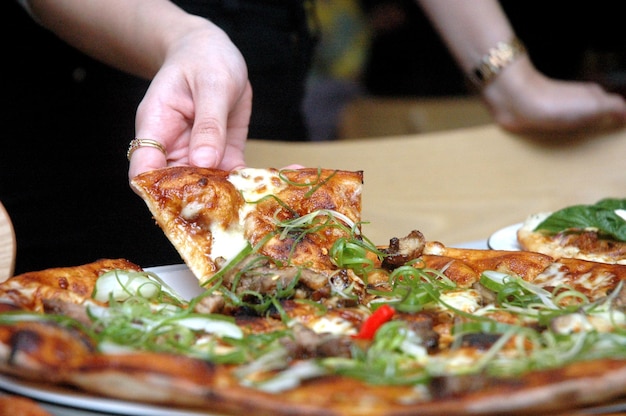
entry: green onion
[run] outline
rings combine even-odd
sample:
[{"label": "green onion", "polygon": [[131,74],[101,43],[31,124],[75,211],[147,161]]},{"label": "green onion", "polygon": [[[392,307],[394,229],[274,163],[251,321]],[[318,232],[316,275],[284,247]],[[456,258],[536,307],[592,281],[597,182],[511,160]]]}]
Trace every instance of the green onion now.
[{"label": "green onion", "polygon": [[166,294],[181,302],[183,298],[157,276],[153,273],[145,272],[138,272],[123,270],[111,270],[101,275],[97,280],[92,294],[92,298],[101,302],[106,302],[111,299],[118,301],[127,299],[134,296],[140,296],[149,299]]},{"label": "green onion", "polygon": [[53,323],[68,328],[74,328],[86,333],[88,336],[93,336],[92,330],[80,322],[70,317],[64,315],[50,314],[46,313],[46,314],[35,312],[18,310],[16,311],[9,311],[0,313],[0,325],[11,325],[23,322],[30,322]]},{"label": "green onion", "polygon": [[338,173],[335,169],[330,175],[325,178],[322,178],[322,169],[318,167],[318,172],[317,177],[314,181],[310,182],[301,183],[289,180],[284,173],[289,172],[297,171],[298,170],[283,169],[279,171],[279,176],[283,181],[292,186],[311,187],[311,188],[304,196],[304,198],[309,198],[321,187],[325,184],[333,177]]},{"label": "green onion", "polygon": [[355,345],[353,349],[353,359],[334,357],[320,360],[320,364],[333,373],[361,380],[369,384],[380,385],[413,385],[426,383],[430,378],[420,361],[427,355],[421,343],[421,339],[414,333],[406,328],[406,324],[401,321],[390,321],[379,328],[371,345],[366,349],[361,349]]},{"label": "green onion", "polygon": [[544,289],[538,286],[525,281],[518,277],[503,273],[494,271],[486,271],[482,273],[479,282],[485,287],[496,292],[499,303],[505,303],[525,307],[537,302],[538,301],[548,308],[553,309],[558,309],[558,306],[554,304],[551,293]]},{"label": "green onion", "polygon": [[391,291],[378,291],[370,289],[369,292],[376,295],[388,297],[392,306],[399,311],[408,312],[417,312],[421,310],[426,306],[438,302],[442,291],[449,290],[456,288],[456,284],[449,279],[441,272],[437,270],[419,267],[416,262],[410,262],[405,265],[397,268],[390,274],[389,281],[391,287]]},{"label": "green onion", "polygon": [[248,242],[244,248],[234,257],[218,271],[209,279],[201,284],[202,287],[209,286],[215,284],[220,281],[224,275],[235,267],[240,263],[253,252],[253,249],[249,242]]}]

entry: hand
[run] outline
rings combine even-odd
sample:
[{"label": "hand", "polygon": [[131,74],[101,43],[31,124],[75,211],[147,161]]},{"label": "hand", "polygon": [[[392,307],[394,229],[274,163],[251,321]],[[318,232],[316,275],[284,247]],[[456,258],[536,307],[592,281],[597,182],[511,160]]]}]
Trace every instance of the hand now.
[{"label": "hand", "polygon": [[252,90],[248,80],[246,64],[239,51],[223,31],[207,21],[201,27],[172,40],[166,48],[166,55],[162,66],[154,77],[146,94],[138,108],[136,119],[136,137],[157,140],[167,149],[167,159],[159,150],[149,147],[141,147],[134,152],[129,166],[129,179],[146,171],[168,166],[183,165],[218,168],[228,170],[244,167],[244,147],[247,136],[252,103]]},{"label": "hand", "polygon": [[514,133],[549,134],[575,133],[581,131],[622,127],[626,122],[626,102],[620,95],[608,93],[595,83],[563,81],[553,80],[538,72],[527,57],[522,57],[514,62],[501,73],[483,91],[483,97],[487,103],[496,122],[505,129]]}]

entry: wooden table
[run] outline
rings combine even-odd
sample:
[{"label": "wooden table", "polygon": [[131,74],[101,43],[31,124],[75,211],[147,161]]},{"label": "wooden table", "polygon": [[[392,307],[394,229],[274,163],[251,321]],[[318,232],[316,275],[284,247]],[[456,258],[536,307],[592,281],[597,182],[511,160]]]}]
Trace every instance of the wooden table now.
[{"label": "wooden table", "polygon": [[584,134],[574,137],[554,139],[515,136],[491,125],[436,133],[314,143],[297,143],[249,140],[246,150],[247,163],[252,167],[282,167],[296,162],[306,166],[364,171],[363,211],[362,220],[371,222],[363,230],[375,243],[384,244],[393,236],[402,236],[417,228],[430,240],[438,240],[448,245],[486,239],[496,230],[522,221],[531,213],[555,210],[572,204],[593,203],[604,197],[626,197],[626,130],[600,134]]}]

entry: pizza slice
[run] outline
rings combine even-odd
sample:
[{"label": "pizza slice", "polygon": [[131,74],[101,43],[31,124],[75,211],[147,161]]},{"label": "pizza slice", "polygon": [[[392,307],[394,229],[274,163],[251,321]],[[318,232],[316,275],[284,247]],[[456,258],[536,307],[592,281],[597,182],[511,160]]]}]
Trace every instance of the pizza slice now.
[{"label": "pizza slice", "polygon": [[592,261],[615,264],[626,264],[626,199],[607,198],[591,205],[575,205],[553,212],[545,212],[532,214],[525,221],[517,233],[517,239],[522,249],[547,254],[555,258],[575,258]]},{"label": "pizza slice", "polygon": [[139,266],[125,259],[102,259],[88,264],[76,266],[53,268],[39,271],[27,272],[11,278],[0,284],[0,311],[3,304],[16,306],[22,309],[38,312],[45,312],[47,303],[56,302],[79,304],[91,299],[98,277],[106,272],[117,270],[141,271]]},{"label": "pizza slice", "polygon": [[329,260],[327,253],[338,239],[360,231],[361,196],[363,173],[324,169],[308,169],[286,170],[247,168],[229,172],[219,170],[187,167],[171,167],[144,173],[134,178],[131,183],[136,192],[143,198],[156,221],[191,270],[204,285],[217,273],[230,267],[250,254],[270,257],[284,265],[295,265],[318,271],[330,271],[336,268]]}]

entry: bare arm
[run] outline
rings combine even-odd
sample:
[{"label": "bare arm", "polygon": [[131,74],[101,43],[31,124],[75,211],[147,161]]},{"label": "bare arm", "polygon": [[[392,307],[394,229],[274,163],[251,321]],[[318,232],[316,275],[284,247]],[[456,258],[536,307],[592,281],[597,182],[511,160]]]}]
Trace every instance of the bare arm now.
[{"label": "bare arm", "polygon": [[[585,129],[622,127],[626,121],[626,103],[620,95],[607,93],[598,85],[590,83],[561,81],[550,79],[537,71],[528,56],[524,55],[512,62],[491,82],[481,90],[481,94],[497,123],[507,130],[523,133],[564,133]],[[515,33],[497,0],[417,0],[440,34],[460,67],[465,73],[469,73],[486,53],[499,42],[511,40]]]},{"label": "bare arm", "polygon": [[459,65],[465,73],[469,72],[489,50],[500,41],[508,41],[514,34],[506,16],[496,0],[419,0],[420,5],[442,37],[447,46]]},{"label": "bare arm", "polygon": [[224,32],[206,19],[189,14],[166,0],[30,0],[29,5],[34,18],[69,44],[101,61],[133,74],[151,79],[151,84],[137,111],[136,126],[137,137],[157,140],[167,149],[167,157],[155,148],[143,147],[134,152],[129,169],[130,177],[147,170],[172,165],[192,165],[230,169],[243,166],[243,150],[249,122],[252,94],[243,57]]},{"label": "bare arm", "polygon": [[72,0],[29,0],[30,9],[39,22],[69,44],[101,61],[133,74],[147,78],[152,78],[163,63],[169,44],[190,31],[206,26],[204,19],[187,14],[168,0],[118,0],[96,1]]}]

